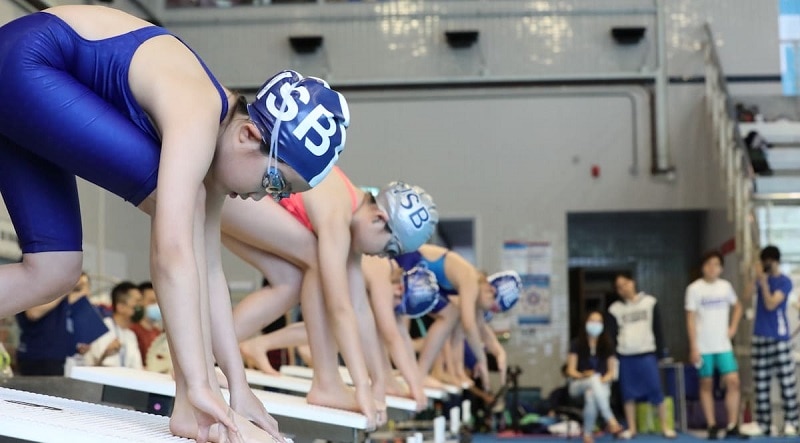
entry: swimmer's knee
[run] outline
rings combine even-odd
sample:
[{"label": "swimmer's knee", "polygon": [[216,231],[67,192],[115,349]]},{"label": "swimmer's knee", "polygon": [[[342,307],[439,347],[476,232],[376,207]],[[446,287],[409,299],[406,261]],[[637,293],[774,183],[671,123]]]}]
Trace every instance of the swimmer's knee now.
[{"label": "swimmer's knee", "polygon": [[43,252],[23,255],[22,263],[25,269],[27,279],[31,284],[31,295],[37,302],[46,303],[62,295],[69,293],[75,286],[81,275],[83,260],[83,255],[81,251],[58,251],[56,252]]}]

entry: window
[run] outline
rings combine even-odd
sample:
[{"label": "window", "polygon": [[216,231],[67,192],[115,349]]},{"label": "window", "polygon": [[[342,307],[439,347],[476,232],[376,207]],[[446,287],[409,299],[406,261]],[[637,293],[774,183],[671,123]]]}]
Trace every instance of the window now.
[{"label": "window", "polygon": [[779,11],[779,30],[781,70],[783,89],[784,95],[800,95],[800,0],[780,0]]}]

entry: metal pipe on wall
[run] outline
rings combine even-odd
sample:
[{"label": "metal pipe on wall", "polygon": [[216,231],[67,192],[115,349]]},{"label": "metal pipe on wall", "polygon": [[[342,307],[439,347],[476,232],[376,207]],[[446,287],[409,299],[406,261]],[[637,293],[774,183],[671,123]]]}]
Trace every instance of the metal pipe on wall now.
[{"label": "metal pipe on wall", "polygon": [[666,35],[665,0],[656,0],[656,24],[657,36],[656,40],[657,56],[657,66],[655,80],[655,144],[653,168],[653,173],[674,175],[675,169],[671,162],[668,133],[667,104],[667,94],[668,80],[666,62]]}]

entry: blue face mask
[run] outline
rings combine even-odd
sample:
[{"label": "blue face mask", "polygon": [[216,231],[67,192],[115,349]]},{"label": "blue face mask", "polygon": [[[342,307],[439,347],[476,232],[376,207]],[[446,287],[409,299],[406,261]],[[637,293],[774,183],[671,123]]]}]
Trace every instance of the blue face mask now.
[{"label": "blue face mask", "polygon": [[602,334],[604,327],[603,323],[591,321],[586,323],[586,330],[587,334],[591,337],[597,337]]},{"label": "blue face mask", "polygon": [[150,304],[145,309],[145,314],[146,318],[153,322],[159,323],[162,321],[162,317],[160,309],[158,304]]}]

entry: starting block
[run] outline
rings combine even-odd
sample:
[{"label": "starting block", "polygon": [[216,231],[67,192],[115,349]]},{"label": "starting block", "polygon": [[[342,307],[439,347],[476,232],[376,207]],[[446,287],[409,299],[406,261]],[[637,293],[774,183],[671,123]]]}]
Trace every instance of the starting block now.
[{"label": "starting block", "polygon": [[[457,395],[461,394],[461,389],[452,385],[446,385],[444,390],[429,388],[424,388],[425,395],[430,399],[441,400],[446,400],[447,395]],[[313,369],[308,367],[288,365],[283,365],[280,369],[281,374],[300,378],[311,379],[313,376]],[[352,378],[346,367],[339,367],[340,375],[345,383],[349,385],[353,384]]]},{"label": "starting block", "polygon": [[26,441],[49,443],[59,443],[67,441],[78,441],[84,443],[129,443],[134,442],[173,443],[184,442],[189,443],[193,440],[172,436],[169,430],[169,419],[166,417],[101,405],[4,388],[0,388],[0,436]]},{"label": "starting block", "polygon": [[[302,378],[286,375],[278,376],[267,374],[256,370],[249,369],[245,370],[248,383],[252,386],[289,391],[303,394],[307,394],[311,388],[311,380],[307,378]],[[386,396],[386,404],[388,408],[406,412],[416,412],[416,403],[413,399],[394,396]]]},{"label": "starting block", "polygon": [[[334,441],[358,443],[363,440],[367,425],[366,417],[358,413],[308,404],[304,397],[295,396],[258,390],[253,390],[256,397],[262,401],[267,411],[279,421],[281,431],[292,436],[295,442],[308,441],[320,438]],[[127,368],[109,367],[75,367],[72,371],[71,378],[103,385],[103,401],[107,401],[152,409],[152,405],[166,403],[162,407],[171,409],[171,403],[175,393],[175,382],[169,375]],[[137,394],[143,394],[145,406],[141,400],[137,401]],[[229,400],[229,392],[223,388],[223,395]]]}]

